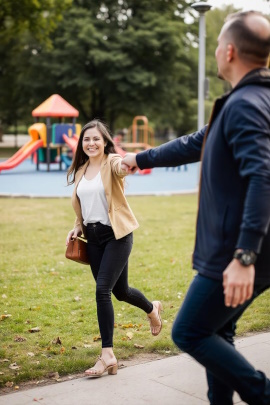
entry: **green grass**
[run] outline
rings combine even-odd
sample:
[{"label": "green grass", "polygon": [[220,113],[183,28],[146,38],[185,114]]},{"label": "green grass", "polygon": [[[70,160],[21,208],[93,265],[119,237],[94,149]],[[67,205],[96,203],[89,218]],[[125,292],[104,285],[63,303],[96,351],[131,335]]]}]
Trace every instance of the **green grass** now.
[{"label": "green grass", "polygon": [[[23,381],[45,378],[50,372],[58,372],[60,376],[80,372],[92,365],[100,351],[100,341],[95,339],[99,334],[96,315],[95,294],[95,286],[89,267],[67,261],[64,256],[66,233],[73,225],[74,215],[69,199],[0,199],[1,230],[0,237],[0,255],[1,261],[0,292],[0,387],[9,381],[18,384]],[[174,354],[178,352],[171,340],[170,335],[172,323],[194,273],[191,269],[191,258],[193,247],[197,205],[197,195],[166,197],[134,197],[128,199],[140,224],[140,228],[134,232],[134,247],[130,258],[129,275],[130,285],[138,288],[151,300],[160,299],[164,306],[164,324],[162,332],[158,337],[152,337],[149,332],[149,325],[143,312],[125,303],[114,300],[115,316],[115,353],[119,360],[145,353]],[[268,312],[270,295],[268,290],[248,310],[239,323],[238,335],[270,328],[270,321]],[[19,366],[19,370],[12,370],[8,367],[15,362]],[[36,333],[29,333],[30,328],[40,327],[40,331]],[[135,342],[145,347],[141,350],[134,347]],[[133,332],[132,340],[128,339],[127,332]],[[19,337],[27,339],[21,342],[15,341]],[[52,342],[59,337],[62,344]],[[1,315],[12,315],[6,318]]]}]

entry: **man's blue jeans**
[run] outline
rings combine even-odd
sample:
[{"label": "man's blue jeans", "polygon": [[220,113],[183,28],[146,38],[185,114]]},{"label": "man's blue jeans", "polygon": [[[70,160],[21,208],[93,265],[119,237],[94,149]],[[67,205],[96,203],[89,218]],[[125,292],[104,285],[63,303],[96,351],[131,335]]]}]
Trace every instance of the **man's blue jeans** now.
[{"label": "man's blue jeans", "polygon": [[172,331],[172,339],[181,350],[188,353],[206,368],[209,389],[208,396],[211,405],[232,405],[233,392],[237,391],[243,401],[251,405],[270,405],[270,381],[261,371],[257,371],[233,346],[233,341],[237,321],[253,300],[270,285],[255,285],[253,297],[242,305],[235,308],[225,306],[222,282],[211,279],[198,274],[191,284],[183,304],[175,320]]}]

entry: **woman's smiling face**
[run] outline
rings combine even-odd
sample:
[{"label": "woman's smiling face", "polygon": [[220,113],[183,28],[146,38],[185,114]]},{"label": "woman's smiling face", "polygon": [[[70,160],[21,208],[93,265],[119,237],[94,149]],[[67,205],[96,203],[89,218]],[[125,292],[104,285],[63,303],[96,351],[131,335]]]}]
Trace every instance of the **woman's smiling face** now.
[{"label": "woman's smiling face", "polygon": [[83,148],[84,153],[90,158],[99,158],[103,157],[104,153],[105,145],[106,147],[105,142],[103,137],[96,127],[92,128],[90,128],[86,130],[83,136],[82,146]]}]

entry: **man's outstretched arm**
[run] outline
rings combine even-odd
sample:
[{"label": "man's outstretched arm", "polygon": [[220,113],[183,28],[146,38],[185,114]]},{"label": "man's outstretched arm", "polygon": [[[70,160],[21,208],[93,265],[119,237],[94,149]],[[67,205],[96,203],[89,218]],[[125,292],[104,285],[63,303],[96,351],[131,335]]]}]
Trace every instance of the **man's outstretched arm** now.
[{"label": "man's outstretched arm", "polygon": [[135,172],[137,168],[143,169],[157,167],[169,167],[196,162],[200,160],[203,141],[207,127],[206,125],[203,129],[190,135],[186,135],[164,144],[158,147],[146,150],[137,154],[133,153],[127,153],[122,162],[129,166],[131,172]]}]

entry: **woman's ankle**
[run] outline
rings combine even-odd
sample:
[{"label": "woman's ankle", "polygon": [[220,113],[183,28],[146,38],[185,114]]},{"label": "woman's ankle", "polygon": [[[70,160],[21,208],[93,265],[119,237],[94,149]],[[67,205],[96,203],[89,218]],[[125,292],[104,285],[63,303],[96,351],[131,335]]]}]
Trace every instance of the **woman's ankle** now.
[{"label": "woman's ankle", "polygon": [[101,357],[104,358],[110,359],[114,359],[116,358],[114,354],[113,349],[112,347],[108,348],[102,348],[102,352]]}]

